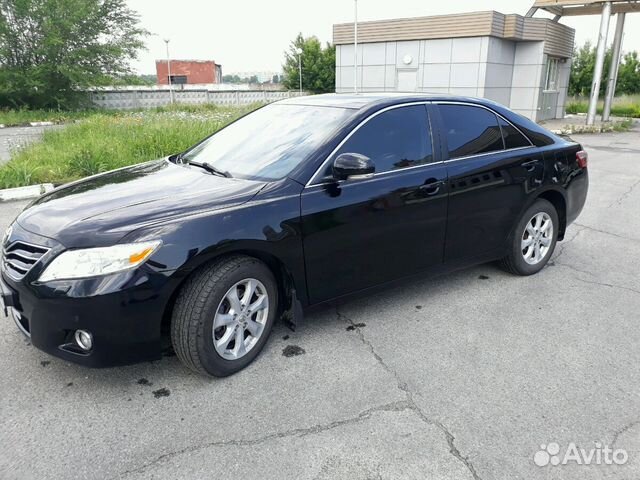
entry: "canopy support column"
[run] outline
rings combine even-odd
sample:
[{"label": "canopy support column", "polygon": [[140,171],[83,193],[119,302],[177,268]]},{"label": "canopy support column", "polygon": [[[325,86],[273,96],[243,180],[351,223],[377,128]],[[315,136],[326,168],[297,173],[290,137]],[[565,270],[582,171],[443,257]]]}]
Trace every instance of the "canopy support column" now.
[{"label": "canopy support column", "polygon": [[609,71],[609,75],[605,97],[603,113],[602,117],[603,121],[609,121],[610,117],[612,104],[615,93],[616,86],[620,62],[622,41],[623,37],[625,19],[626,13],[618,13],[615,33],[612,51],[612,59]]},{"label": "canopy support column", "polygon": [[599,35],[596,54],[596,59],[593,78],[587,117],[587,125],[594,125],[597,111],[597,105],[603,69],[605,53],[611,10],[611,2],[605,2],[603,5],[601,19]]}]

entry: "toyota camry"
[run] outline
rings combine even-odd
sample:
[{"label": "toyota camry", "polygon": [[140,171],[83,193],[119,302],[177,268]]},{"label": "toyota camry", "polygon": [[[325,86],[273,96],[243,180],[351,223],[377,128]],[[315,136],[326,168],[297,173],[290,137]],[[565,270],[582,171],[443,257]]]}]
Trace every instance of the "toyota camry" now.
[{"label": "toyota camry", "polygon": [[34,201],[13,222],[2,240],[1,287],[5,312],[36,347],[57,357],[91,367],[113,366],[160,358],[163,339],[169,338],[179,359],[193,371],[216,376],[227,376],[249,365],[264,347],[276,318],[297,323],[306,309],[344,296],[366,292],[417,275],[436,274],[492,260],[514,275],[533,275],[543,268],[584,205],[588,189],[587,154],[578,143],[558,136],[496,103],[474,98],[411,94],[327,95],[290,99],[265,106],[237,120],[182,153],[97,175],[58,188]]}]

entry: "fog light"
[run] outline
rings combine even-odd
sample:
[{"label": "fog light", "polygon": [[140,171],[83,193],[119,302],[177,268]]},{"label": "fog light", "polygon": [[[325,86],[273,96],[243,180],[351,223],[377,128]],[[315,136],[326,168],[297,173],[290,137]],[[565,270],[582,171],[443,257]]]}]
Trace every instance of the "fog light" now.
[{"label": "fog light", "polygon": [[93,341],[91,333],[87,331],[83,330],[76,330],[74,336],[76,342],[80,348],[86,351],[91,350]]}]

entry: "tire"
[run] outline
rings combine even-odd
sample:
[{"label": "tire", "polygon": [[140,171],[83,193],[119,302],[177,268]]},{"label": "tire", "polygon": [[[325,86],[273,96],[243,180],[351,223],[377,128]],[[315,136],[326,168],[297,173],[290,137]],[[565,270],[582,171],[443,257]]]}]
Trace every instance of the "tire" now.
[{"label": "tire", "polygon": [[[539,199],[524,212],[510,239],[509,254],[499,261],[500,267],[510,273],[523,276],[533,275],[538,272],[547,264],[553,253],[557,240],[559,229],[559,223],[558,214],[554,206],[548,200]],[[546,230],[538,233],[537,228],[546,226],[547,219],[551,222],[550,227],[552,231],[550,235]],[[536,243],[540,249],[536,252]],[[543,244],[548,241],[548,245]]]},{"label": "tire", "polygon": [[[256,258],[234,255],[195,272],[187,281],[179,293],[174,306],[171,322],[171,340],[178,358],[189,368],[198,373],[220,377],[228,376],[246,367],[257,357],[267,341],[276,316],[278,299],[277,283],[270,269]],[[247,301],[245,296],[255,286],[254,295]],[[214,330],[214,319],[218,326]]]}]

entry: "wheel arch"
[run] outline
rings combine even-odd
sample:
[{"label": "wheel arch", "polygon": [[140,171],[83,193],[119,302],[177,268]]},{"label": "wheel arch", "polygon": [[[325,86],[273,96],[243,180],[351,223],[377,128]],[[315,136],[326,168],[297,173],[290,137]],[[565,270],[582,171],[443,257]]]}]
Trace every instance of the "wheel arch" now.
[{"label": "wheel arch", "polygon": [[567,223],[567,203],[564,194],[557,190],[550,189],[543,192],[536,197],[536,199],[541,198],[547,200],[553,205],[557,212],[560,225],[559,224],[558,240],[560,241],[564,239]]},{"label": "wheel arch", "polygon": [[278,309],[277,316],[280,317],[283,313],[292,309],[295,299],[293,293],[296,291],[301,291],[305,286],[296,284],[294,276],[282,260],[271,253],[256,249],[245,248],[220,253],[213,257],[200,262],[199,264],[185,272],[181,275],[168,300],[165,306],[161,322],[161,328],[162,332],[167,332],[170,325],[174,306],[177,298],[184,285],[191,276],[202,269],[206,268],[227,258],[238,256],[244,256],[254,258],[266,265],[275,277],[278,288]]}]

